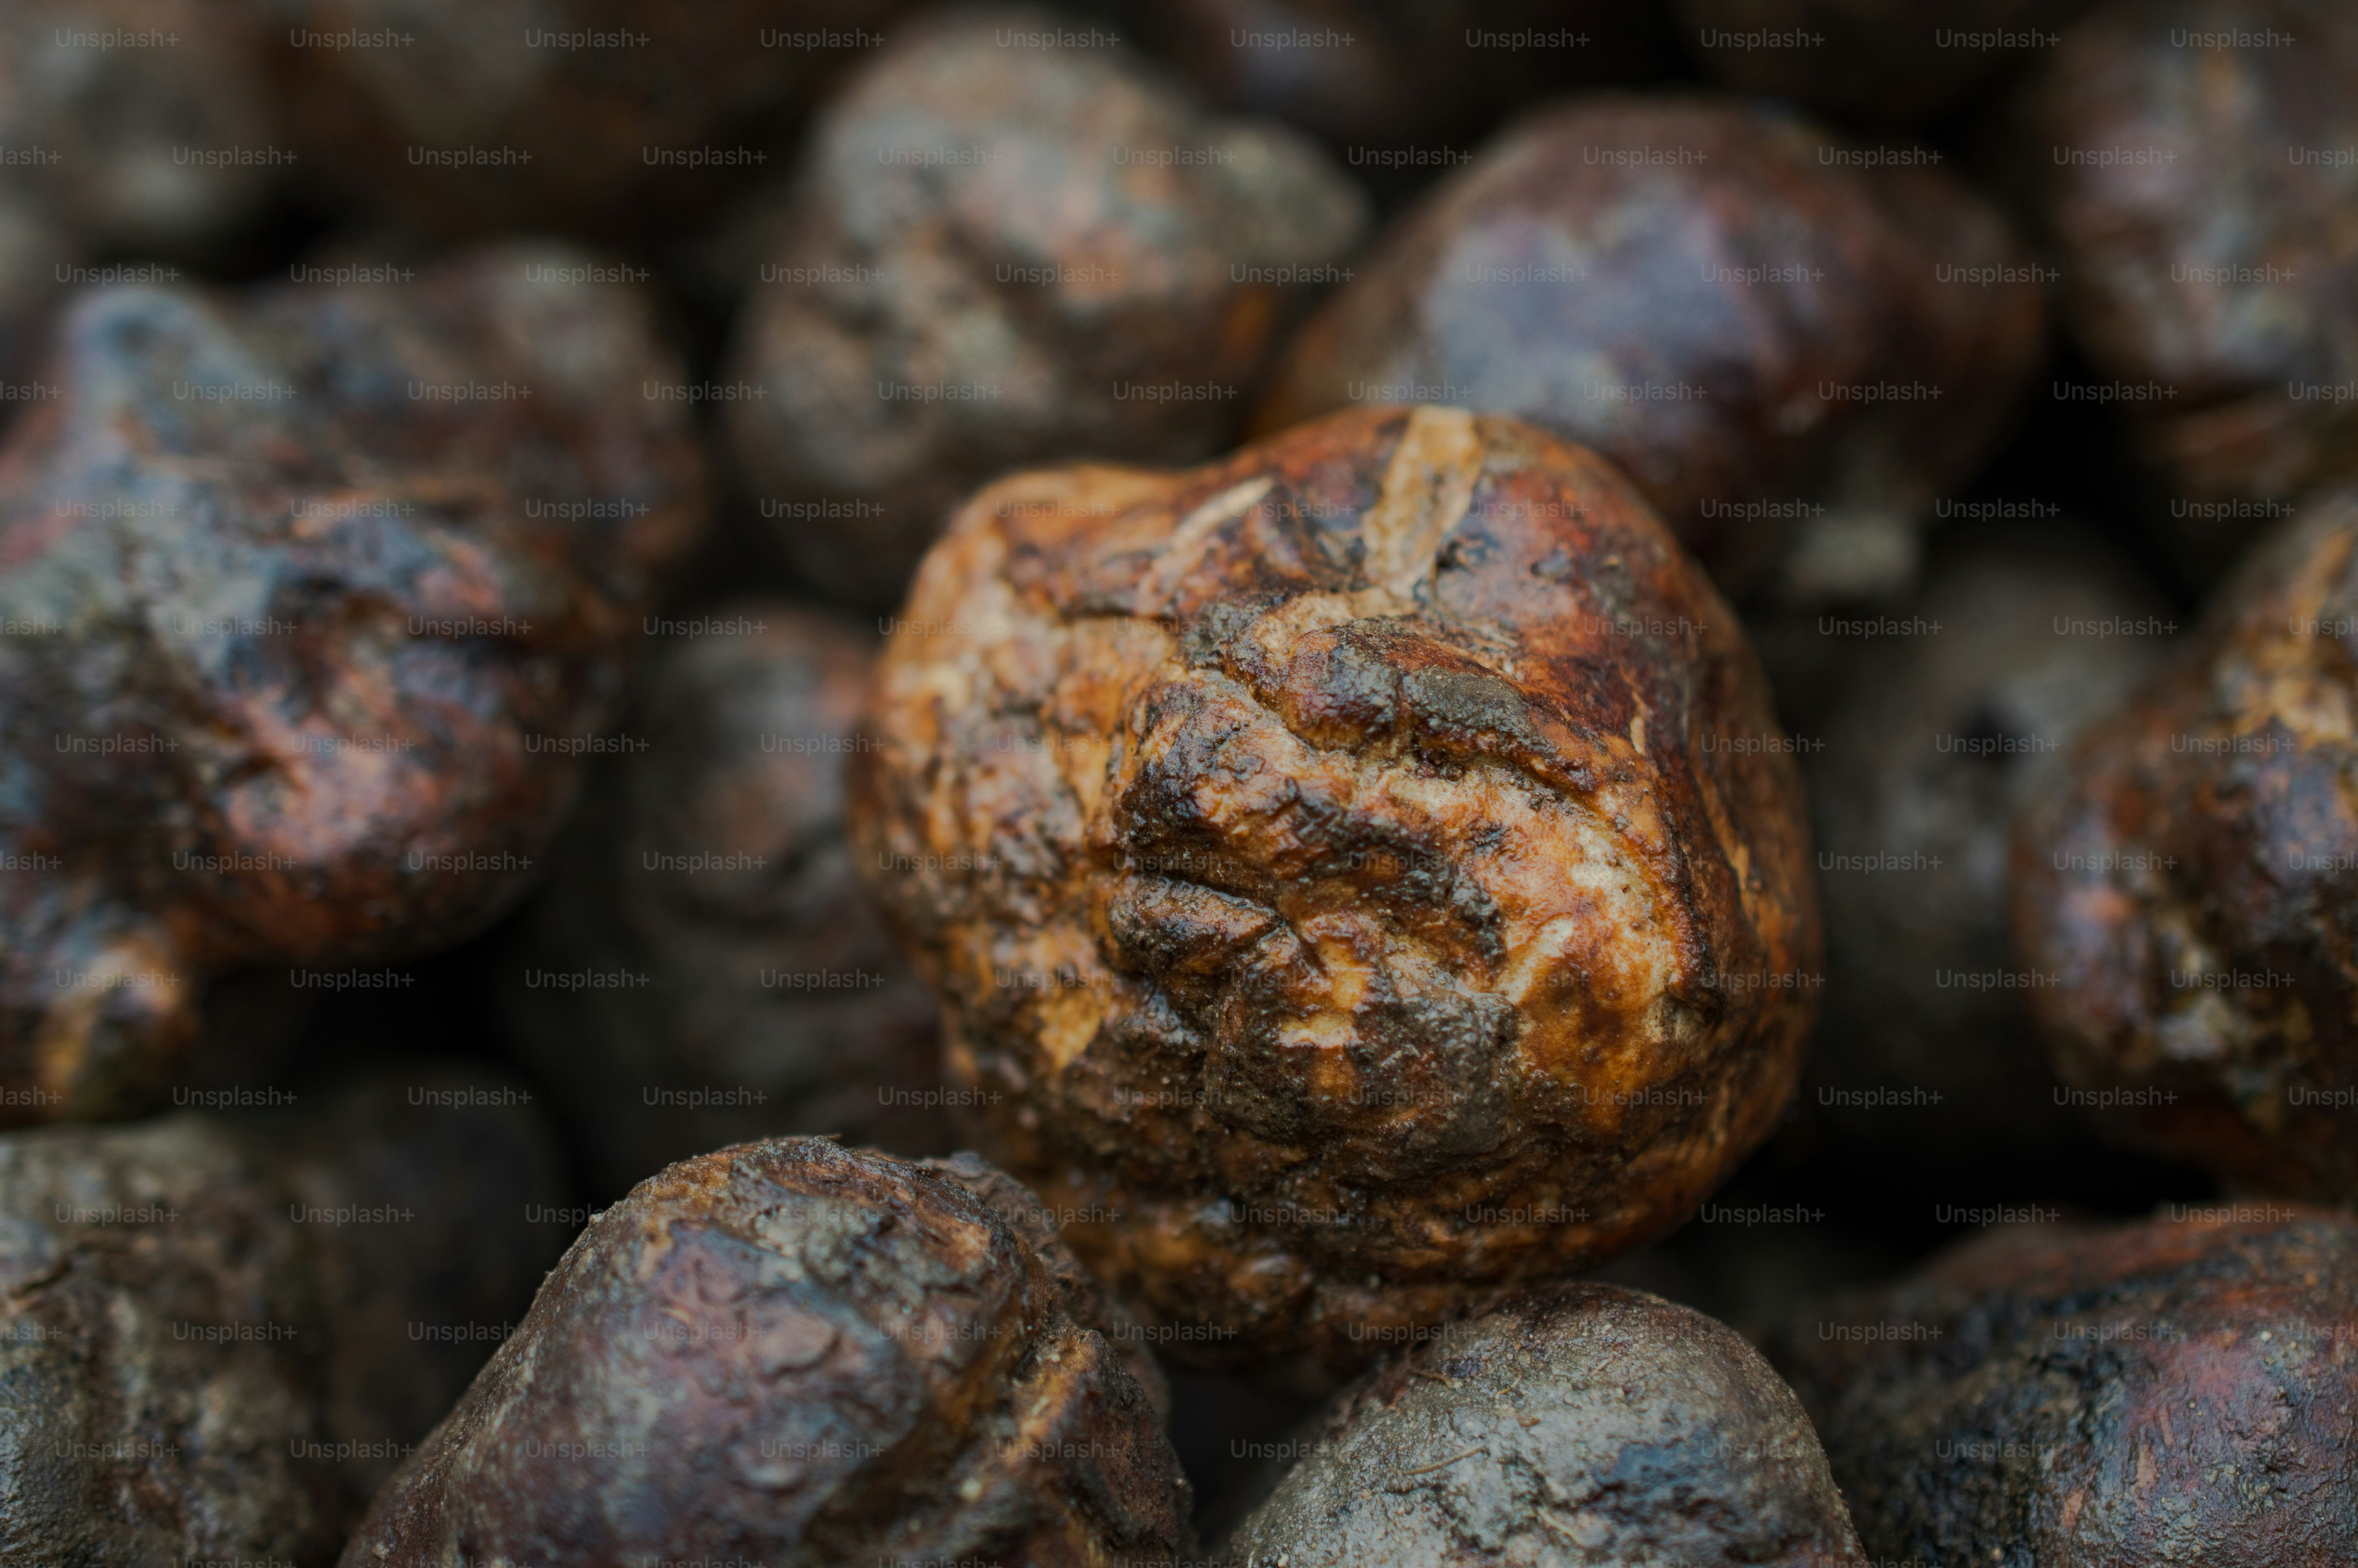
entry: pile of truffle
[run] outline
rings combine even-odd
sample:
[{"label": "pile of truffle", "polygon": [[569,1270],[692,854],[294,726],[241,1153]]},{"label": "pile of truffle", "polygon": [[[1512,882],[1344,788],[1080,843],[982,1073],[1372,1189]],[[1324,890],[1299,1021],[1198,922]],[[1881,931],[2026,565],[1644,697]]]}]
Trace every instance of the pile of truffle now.
[{"label": "pile of truffle", "polygon": [[1099,2],[1087,10],[591,0],[26,0],[0,28],[0,1560],[33,1565],[1227,1564],[2310,1567],[2358,1560],[2358,14],[2332,0]]}]

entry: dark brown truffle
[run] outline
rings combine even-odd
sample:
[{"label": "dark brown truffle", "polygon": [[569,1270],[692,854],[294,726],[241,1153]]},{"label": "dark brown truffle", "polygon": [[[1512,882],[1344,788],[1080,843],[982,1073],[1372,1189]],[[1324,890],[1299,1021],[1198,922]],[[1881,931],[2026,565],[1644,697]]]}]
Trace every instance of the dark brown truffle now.
[{"label": "dark brown truffle", "polygon": [[50,1096],[49,1114],[117,1114],[153,1084],[189,1033],[204,968],[234,962],[332,965],[412,956],[479,929],[524,890],[573,790],[582,761],[570,742],[601,726],[621,685],[621,637],[701,521],[701,470],[682,406],[642,392],[677,380],[637,290],[578,282],[579,253],[522,245],[480,252],[400,283],[266,288],[241,300],[184,287],[125,287],[88,291],[70,308],[46,380],[60,391],[14,426],[0,464],[0,1085]]},{"label": "dark brown truffle", "polygon": [[579,1127],[601,1191],[615,1195],[676,1159],[769,1133],[831,1131],[899,1153],[941,1153],[953,1147],[937,1064],[937,1008],[869,907],[844,831],[843,769],[860,741],[856,732],[876,639],[859,626],[770,600],[654,620],[659,633],[622,731],[601,738],[586,798],[553,857],[557,870],[530,913],[503,979],[503,1004],[523,1052]]},{"label": "dark brown truffle", "polygon": [[1669,524],[1729,583],[1744,587],[1766,571],[1776,537],[1799,515],[1819,543],[1789,568],[1805,593],[1881,590],[1912,568],[1916,516],[1982,458],[2038,360],[2042,338],[2042,295],[2001,218],[1931,167],[1868,166],[1865,155],[1772,111],[1702,98],[1638,99],[1607,94],[1541,113],[1508,132],[1398,222],[1354,280],[1325,304],[1288,346],[1252,427],[1261,434],[1349,403],[1449,402],[1509,413],[1594,448],[1626,470]]},{"label": "dark brown truffle", "polygon": [[1801,741],[1826,926],[1828,988],[1809,1068],[1811,1114],[1844,1134],[1921,1159],[1935,1151],[1958,1161],[1987,1162],[1994,1143],[2050,1143],[2081,1129],[2042,1058],[2008,925],[2009,844],[2014,811],[2059,765],[2072,736],[2124,702],[2177,627],[2170,608],[2126,561],[2058,519],[2019,527],[1980,527],[1933,554],[1926,592],[1879,617],[1818,619],[1819,631],[1857,626],[1886,634],[1840,642],[1854,672],[1820,732]]},{"label": "dark brown truffle", "polygon": [[1766,1133],[1790,1092],[1816,999],[1820,942],[1799,784],[1752,652],[1723,600],[1609,464],[1513,420],[1430,408],[1353,411],[1184,473],[1083,467],[1011,477],[979,492],[929,557],[882,659],[851,801],[861,869],[946,1004],[950,1065],[999,1160],[1073,1216],[1065,1237],[1188,1358],[1239,1361],[1298,1351],[1345,1367],[1372,1355],[1358,1328],[1440,1322],[1509,1280],[1578,1268],[1675,1225]]},{"label": "dark brown truffle", "polygon": [[1472,1322],[1454,1324],[1361,1382],[1290,1447],[1303,1455],[1220,1553],[1231,1568],[1355,1568],[1362,1563],[1577,1563],[1599,1568],[1864,1568],[1856,1537],[1818,1440],[1794,1395],[1738,1334],[1710,1318],[1644,1293],[1608,1285],[1577,1283],[1527,1296]]},{"label": "dark brown truffle", "polygon": [[1214,118],[1119,48],[1063,38],[1069,23],[1052,13],[1019,9],[957,13],[908,28],[819,116],[781,233],[735,329],[728,412],[735,451],[776,522],[770,535],[803,572],[838,593],[889,606],[948,514],[974,486],[1015,466],[1082,457],[1184,462],[1209,455],[1227,440],[1290,304],[1334,269],[1365,221],[1358,195],[1303,139],[1281,126]]},{"label": "dark brown truffle", "polygon": [[1158,1418],[1148,1358],[1116,1349],[1098,1295],[1021,1188],[972,1158],[915,1164],[816,1140],[781,1140],[730,1149],[672,1166],[594,1221],[550,1276],[522,1327],[384,1492],[344,1553],[346,1568],[422,1568],[458,1562],[579,1563],[737,1557],[782,1568],[914,1561],[1167,1564],[1184,1549],[1188,1492]]},{"label": "dark brown truffle", "polygon": [[2281,1206],[2242,1206],[2122,1226],[2014,1225],[1953,1248],[1900,1285],[1840,1299],[1792,1321],[1768,1346],[1812,1417],[1868,1552],[1878,1561],[2077,1568],[2198,1561],[2225,1568],[2306,1568],[2358,1558],[2358,1464],[2349,1438],[2358,1388],[2358,1222]]},{"label": "dark brown truffle", "polygon": [[2199,561],[2218,562],[2244,546],[2270,501],[2294,501],[2308,487],[2358,476],[2358,10],[2334,0],[2163,0],[2110,5],[2067,33],[2033,102],[2027,157],[2037,164],[2047,222],[2061,250],[2066,320],[2105,383],[2092,390],[2119,406],[2160,476],[2173,530]]},{"label": "dark brown truffle", "polygon": [[[557,1250],[528,1210],[563,1203],[561,1163],[525,1092],[427,1064],[334,1096],[324,1108],[248,1119],[189,1111],[121,1129],[47,1129],[0,1135],[0,1555],[12,1564],[328,1561],[378,1486],[462,1390]],[[276,1090],[215,1096],[224,1104],[277,1095]]]},{"label": "dark brown truffle", "polygon": [[1714,76],[1736,89],[1790,100],[1840,121],[1896,127],[1922,125],[1956,108],[2007,70],[2044,57],[2061,39],[2057,28],[2087,6],[2088,0],[1674,0],[1686,43]]},{"label": "dark brown truffle", "polygon": [[2019,951],[2037,982],[2028,993],[2061,1073],[2116,1130],[2158,1152],[2275,1191],[2346,1200],[2358,1196],[2358,497],[2320,497],[2255,552],[2211,604],[2200,633],[2121,713],[2089,732],[2071,761],[2026,812],[2014,849],[2013,920]]}]

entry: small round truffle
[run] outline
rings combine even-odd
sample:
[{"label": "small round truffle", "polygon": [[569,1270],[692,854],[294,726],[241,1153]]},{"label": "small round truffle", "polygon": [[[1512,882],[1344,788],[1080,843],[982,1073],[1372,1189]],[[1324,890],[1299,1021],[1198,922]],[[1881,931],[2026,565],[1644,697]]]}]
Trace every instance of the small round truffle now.
[{"label": "small round truffle", "polygon": [[325,1105],[250,1118],[190,1110],[123,1128],[46,1128],[0,1135],[0,1556],[12,1564],[327,1562],[383,1480],[463,1390],[504,1324],[522,1308],[557,1249],[526,1218],[530,1206],[563,1204],[562,1164],[547,1129],[514,1087],[431,1064],[331,1092]]},{"label": "small round truffle", "polygon": [[2061,1076],[2086,1091],[2112,1127],[2157,1152],[2273,1191],[2345,1201],[2358,1196],[2358,495],[2320,497],[2252,555],[2210,606],[2199,632],[2122,711],[2093,729],[2026,810],[2014,844],[2012,909],[2017,948],[2039,982],[2028,993]]},{"label": "small round truffle", "polygon": [[342,1557],[346,1568],[449,1568],[453,1563],[757,1559],[778,1568],[918,1561],[1169,1564],[1184,1549],[1188,1495],[1147,1383],[1157,1377],[1133,1336],[1118,1351],[1101,1300],[1020,1186],[969,1156],[921,1165],[810,1139],[741,1145],[671,1166],[593,1221],[550,1275],[520,1329],[383,1493]]},{"label": "small round truffle", "polygon": [[2358,404],[2348,389],[2358,373],[2358,10],[2334,0],[2143,0],[2110,5],[2067,33],[2035,95],[2025,156],[2038,166],[2045,218],[2061,253],[2065,318],[2162,477],[2180,541],[2199,561],[2220,562],[2251,538],[2255,503],[2292,500],[2313,485],[2358,478]]},{"label": "small round truffle", "polygon": [[836,618],[769,601],[741,601],[658,622],[685,632],[655,642],[620,733],[601,738],[590,784],[508,961],[501,995],[522,1054],[579,1127],[600,1191],[613,1196],[680,1158],[767,1134],[829,1131],[898,1153],[932,1154],[953,1148],[938,1071],[937,1007],[871,909],[844,831],[844,776],[877,643],[872,634]]},{"label": "small round truffle", "polygon": [[1824,724],[1800,752],[1810,795],[1827,940],[1827,989],[1809,1068],[1811,1114],[1850,1138],[1983,1161],[1994,1143],[2050,1142],[2082,1125],[2062,1104],[2040,1052],[2008,925],[2009,849],[2014,811],[2059,764],[2071,737],[2123,703],[2177,626],[2169,605],[2126,560],[2055,521],[1984,530],[1934,552],[1924,594],[1865,624],[1887,634],[1845,644],[1855,669]]},{"label": "small round truffle", "polygon": [[1996,77],[2053,46],[2059,26],[2086,5],[2086,0],[1674,0],[1685,41],[1714,77],[1740,91],[1790,100],[1839,121],[1892,127],[1920,126],[1956,108]]},{"label": "small round truffle", "polygon": [[1790,1321],[1768,1341],[1768,1355],[1809,1411],[1867,1551],[1876,1561],[2075,1568],[2197,1561],[2224,1568],[2302,1568],[2358,1559],[2358,1454],[2349,1440],[2358,1397],[2358,1226],[2350,1217],[2255,1204],[2120,1226],[2014,1225],[1955,1246],[1899,1285],[1837,1299]]},{"label": "small round truffle", "polygon": [[1065,1238],[1190,1359],[1239,1362],[1298,1352],[1345,1368],[1373,1354],[1361,1327],[1443,1321],[1508,1280],[1575,1270],[1673,1226],[1766,1134],[1790,1094],[1816,1000],[1821,947],[1800,785],[1753,653],[1725,604],[1609,463],[1511,419],[1425,407],[1352,411],[1182,473],[1087,466],[1011,477],[979,492],[929,557],[882,660],[850,808],[861,870],[945,1002],[950,1069],[995,1158],[1076,1216]]},{"label": "small round truffle", "polygon": [[1066,40],[1054,13],[1005,10],[957,13],[904,29],[818,118],[780,238],[735,327],[730,379],[755,390],[727,405],[734,451],[777,523],[771,535],[801,571],[835,592],[889,606],[951,509],[975,486],[1015,466],[1079,458],[1188,462],[1225,444],[1289,307],[1349,248],[1365,222],[1360,198],[1323,156],[1285,127],[1212,117],[1121,49]]},{"label": "small round truffle", "polygon": [[1577,1563],[1597,1568],[1865,1568],[1856,1537],[1818,1440],[1793,1393],[1739,1335],[1712,1318],[1639,1292],[1585,1282],[1537,1292],[1468,1323],[1453,1324],[1348,1391],[1294,1447],[1303,1455],[1219,1554],[1231,1568],[1352,1568],[1368,1563]]},{"label": "small round truffle", "polygon": [[133,285],[84,291],[64,313],[44,382],[58,391],[11,427],[0,472],[0,922],[12,935],[0,990],[0,1086],[40,1090],[47,1114],[121,1114],[168,1069],[211,967],[384,961],[450,945],[487,924],[527,887],[621,688],[622,638],[703,522],[702,465],[684,406],[643,393],[680,375],[637,292],[568,282],[586,257],[561,247],[515,244],[468,253],[403,284],[267,287],[242,298],[184,287]]},{"label": "small round truffle", "polygon": [[1917,515],[1980,460],[1999,430],[2042,350],[2043,298],[2002,218],[1931,166],[1866,168],[1854,152],[1802,122],[1730,101],[1603,95],[1539,113],[1507,132],[1403,217],[1288,345],[1252,426],[1260,434],[1354,402],[1471,405],[1531,421],[1613,459],[1725,582],[1744,587],[1767,571],[1785,519],[1812,516],[1809,532],[1849,542],[1804,560],[1812,590],[1880,590],[1912,568]]}]

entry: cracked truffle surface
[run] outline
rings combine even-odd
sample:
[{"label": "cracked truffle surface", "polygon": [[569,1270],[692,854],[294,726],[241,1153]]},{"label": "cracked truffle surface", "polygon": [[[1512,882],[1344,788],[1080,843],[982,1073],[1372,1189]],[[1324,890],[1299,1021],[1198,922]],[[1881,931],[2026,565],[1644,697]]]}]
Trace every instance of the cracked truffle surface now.
[{"label": "cracked truffle surface", "polygon": [[448,1568],[484,1562],[562,1563],[738,1556],[785,1568],[901,1561],[1167,1564],[1184,1548],[1188,1490],[1161,1426],[1159,1375],[1019,1185],[969,1155],[918,1164],[809,1139],[741,1145],[673,1165],[593,1221],[550,1275],[521,1328],[384,1492],[344,1553],[346,1568]]},{"label": "cracked truffle surface", "polygon": [[2027,810],[2015,838],[2012,912],[2017,946],[2038,982],[2028,993],[2061,1076],[2097,1094],[2103,1120],[2135,1142],[2263,1189],[2341,1201],[2358,1197],[2358,496],[2320,497],[2253,554],[2214,599],[2196,636],[2151,678],[2126,708],[2093,729]]},{"label": "cracked truffle surface", "polygon": [[1877,1560],[2068,1568],[2202,1561],[2224,1568],[2301,1568],[2358,1557],[2358,1471],[2349,1438],[2358,1381],[2358,1222],[2282,1206],[2236,1206],[2241,1210],[2111,1227],[2009,1225],[1952,1249],[1891,1289],[1843,1297],[1773,1336],[1768,1353],[1809,1409],[1867,1550]]},{"label": "cracked truffle surface", "polygon": [[1438,407],[1338,415],[1184,473],[1084,467],[1010,477],[976,495],[927,560],[881,663],[851,803],[862,871],[945,1001],[950,1069],[995,1157],[1069,1214],[1065,1237],[1184,1357],[1238,1362],[1296,1351],[1343,1368],[1373,1354],[1362,1328],[1442,1321],[1515,1278],[1575,1270],[1673,1226],[1765,1135],[1790,1091],[1815,1004],[1821,948],[1800,788],[1755,658],[1725,604],[1609,464],[1518,422]]},{"label": "cracked truffle surface", "polygon": [[1593,1568],[1864,1568],[1857,1540],[1817,1438],[1793,1393],[1739,1335],[1714,1320],[1639,1292],[1585,1282],[1535,1293],[1472,1322],[1455,1324],[1347,1392],[1297,1444],[1303,1455],[1218,1554],[1230,1568],[1353,1568],[1366,1563],[1579,1563]]}]

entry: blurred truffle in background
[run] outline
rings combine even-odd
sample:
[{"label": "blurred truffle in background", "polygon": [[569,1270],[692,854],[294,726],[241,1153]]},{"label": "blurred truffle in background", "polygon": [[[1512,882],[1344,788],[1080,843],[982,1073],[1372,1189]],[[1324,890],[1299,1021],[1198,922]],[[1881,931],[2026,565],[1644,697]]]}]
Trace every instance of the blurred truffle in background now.
[{"label": "blurred truffle in background", "polygon": [[774,524],[766,534],[799,571],[836,596],[888,607],[955,505],[978,483],[1027,463],[1096,458],[1177,463],[1206,457],[1228,441],[1287,313],[1342,261],[1365,224],[1363,198],[1311,143],[1280,124],[1214,117],[1126,49],[1063,42],[1067,21],[1055,13],[1016,9],[947,13],[903,28],[821,114],[735,329],[726,371],[732,449]]},{"label": "blurred truffle in background", "polygon": [[1882,1562],[2111,1564],[2196,1559],[2231,1568],[2301,1568],[2358,1555],[2358,1468],[2348,1438],[2358,1388],[2358,1224],[2347,1217],[2255,1204],[2118,1226],[2010,1223],[1949,1249],[1899,1284],[1842,1297],[1799,1314],[1768,1341],[1768,1355],[1808,1407],[1869,1555]]},{"label": "blurred truffle in background", "polygon": [[2030,97],[2020,155],[2037,169],[2036,190],[2061,263],[2066,322],[2104,381],[2088,390],[2122,408],[2137,449],[2155,470],[2149,506],[2198,574],[2217,568],[2310,487],[2358,478],[2358,10],[2338,0],[2144,0],[2107,6],[2068,32]]},{"label": "blurred truffle in background", "polygon": [[602,729],[622,687],[622,636],[702,525],[703,467],[680,404],[642,395],[680,376],[638,289],[578,286],[581,253],[518,244],[471,252],[402,283],[267,287],[243,297],[182,287],[127,286],[83,292],[64,317],[45,375],[59,391],[14,427],[0,459],[0,842],[16,860],[0,891],[0,1082],[16,1090],[5,1119],[108,1116],[138,1108],[191,1035],[205,969],[240,963],[379,964],[450,946],[490,924],[537,874],[582,767],[568,740]]},{"label": "blurred truffle in background", "polygon": [[189,1111],[122,1128],[50,1128],[0,1134],[0,1465],[10,1479],[0,1532],[10,1563],[326,1562],[378,1486],[459,1396],[557,1257],[557,1233],[529,1222],[534,1206],[562,1206],[567,1196],[553,1139],[522,1090],[454,1065],[420,1062],[330,1094],[325,1107],[241,1116]]},{"label": "blurred truffle in background", "polygon": [[637,694],[619,733],[600,738],[586,798],[552,857],[555,869],[503,962],[503,1007],[521,1053],[575,1124],[600,1194],[614,1196],[676,1160],[769,1133],[831,1131],[900,1153],[943,1153],[951,1147],[936,1044],[936,1007],[869,907],[844,831],[844,766],[863,741],[857,729],[875,641],[857,625],[773,600],[736,601],[702,613],[661,618]]},{"label": "blurred truffle in background", "polygon": [[1188,1489],[1162,1429],[1160,1376],[1020,1186],[970,1156],[922,1164],[792,1138],[725,1149],[665,1170],[594,1221],[549,1276],[521,1328],[382,1495],[342,1556],[347,1568],[440,1568],[457,1542],[470,1558],[521,1563],[694,1561],[730,1556],[794,1565],[908,1562],[1172,1564],[1186,1545]]},{"label": "blurred truffle in background", "polygon": [[1012,476],[977,493],[930,557],[881,664],[850,803],[861,871],[945,1005],[948,1061],[986,1151],[1074,1216],[1065,1237],[1190,1363],[1276,1363],[1291,1378],[1365,1366],[1394,1333],[1459,1315],[1507,1283],[1587,1266],[1674,1227],[1767,1135],[1792,1089],[1823,975],[1804,805],[1755,655],[1725,602],[1612,465],[1526,424],[1449,408],[1354,409],[1181,472],[1080,466]]},{"label": "blurred truffle in background", "polygon": [[2013,922],[2023,961],[2048,979],[2029,994],[2059,1071],[2129,1141],[2260,1189],[2343,1202],[2358,1195],[2358,494],[2316,496],[2250,556],[2207,607],[2200,633],[2149,680],[2128,708],[2089,730],[2065,767],[2047,774],[2024,815],[2015,849]]},{"label": "blurred truffle in background", "polygon": [[1616,93],[1557,105],[1520,123],[1428,193],[1289,343],[1252,426],[1261,435],[1351,403],[1427,402],[1476,406],[1531,421],[1612,458],[1730,590],[1762,589],[1805,601],[1895,592],[1913,580],[1923,522],[1936,493],[1969,475],[2002,434],[2043,352],[2043,293],[2028,258],[1996,211],[1935,168],[1924,148],[1855,148],[1777,110],[1698,96],[1647,99]]}]

